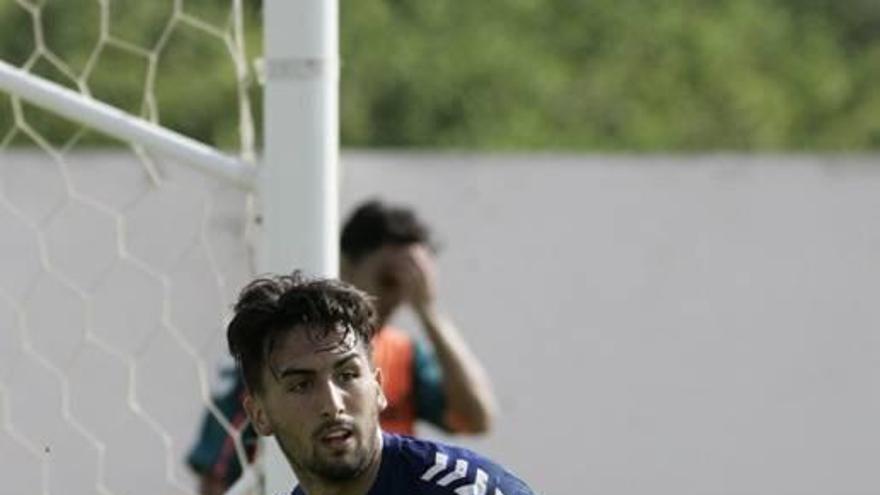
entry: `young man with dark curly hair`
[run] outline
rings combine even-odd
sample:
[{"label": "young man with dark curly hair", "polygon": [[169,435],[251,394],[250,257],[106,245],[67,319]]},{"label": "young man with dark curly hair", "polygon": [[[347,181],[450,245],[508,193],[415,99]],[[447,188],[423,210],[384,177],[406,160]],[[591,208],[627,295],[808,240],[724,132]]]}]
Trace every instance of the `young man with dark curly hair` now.
[{"label": "young man with dark curly hair", "polygon": [[[430,231],[411,209],[374,200],[358,206],[345,223],[341,235],[341,277],[370,295],[377,310],[378,329],[372,339],[373,360],[383,371],[383,390],[388,402],[380,417],[382,428],[387,431],[412,435],[417,420],[428,422],[450,433],[482,433],[490,428],[495,406],[491,387],[482,367],[450,320],[438,311],[435,283],[434,249]],[[241,470],[233,439],[212,414],[206,414],[197,443],[188,456],[188,462],[200,478],[200,494],[205,495],[220,495],[239,477]],[[225,371],[231,385],[226,392],[214,397],[216,405],[235,431],[244,428],[242,437],[247,455],[253,457],[256,436],[251,428],[246,428],[247,418],[241,404],[246,389],[235,369]],[[420,321],[428,343],[388,324],[395,310],[408,304]]]},{"label": "young man with dark curly hair", "polygon": [[383,371],[374,365],[370,344],[378,326],[377,313],[366,294],[348,284],[333,280],[310,280],[297,274],[262,278],[249,284],[241,293],[227,335],[230,351],[239,365],[247,388],[244,404],[255,429],[260,435],[274,435],[299,481],[292,495],[533,495],[525,483],[495,462],[466,449],[381,431],[378,414],[388,405],[382,387]]}]

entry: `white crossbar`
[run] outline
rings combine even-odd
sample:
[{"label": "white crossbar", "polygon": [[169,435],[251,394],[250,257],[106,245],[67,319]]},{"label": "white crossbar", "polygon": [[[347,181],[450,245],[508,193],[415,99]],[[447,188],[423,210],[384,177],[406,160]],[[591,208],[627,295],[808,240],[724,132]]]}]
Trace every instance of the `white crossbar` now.
[{"label": "white crossbar", "polygon": [[121,140],[140,144],[146,148],[200,169],[223,177],[242,187],[253,188],[257,168],[236,158],[220,152],[191,138],[161,127],[153,123],[44,79],[38,77],[0,60],[0,89],[36,105]]}]

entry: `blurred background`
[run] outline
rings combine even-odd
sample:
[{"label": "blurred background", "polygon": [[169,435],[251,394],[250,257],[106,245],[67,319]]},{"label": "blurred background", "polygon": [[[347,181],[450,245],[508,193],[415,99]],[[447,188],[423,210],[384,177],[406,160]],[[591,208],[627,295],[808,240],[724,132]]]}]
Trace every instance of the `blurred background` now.
[{"label": "blurred background", "polygon": [[[342,143],[344,147],[506,150],[636,151],[640,152],[726,150],[749,151],[860,151],[880,148],[878,79],[880,75],[880,4],[872,0],[721,0],[715,1],[521,0],[460,3],[393,0],[366,2],[341,0],[342,95]],[[236,92],[233,66],[225,48],[192,26],[182,26],[165,41],[157,67],[156,95],[163,125],[223,148],[236,146]],[[87,64],[100,33],[101,11],[87,2],[41,1],[45,43],[76,71]],[[103,53],[89,80],[93,95],[137,114],[143,109],[143,81],[148,62],[111,47]],[[152,47],[163,37],[176,1],[111,0],[108,23],[110,34],[135,46]],[[31,15],[15,0],[0,3],[0,58],[21,66],[35,48]],[[229,18],[231,3],[224,0],[185,0],[182,10],[210,25],[222,26]],[[261,0],[243,1],[247,49],[252,59],[261,54]],[[64,140],[73,127],[34,119],[52,140]],[[67,85],[69,81],[51,64],[41,60],[32,71]],[[0,132],[11,125],[8,101],[0,102]],[[63,20],[76,15],[75,25]]]},{"label": "blurred background", "polygon": [[[454,438],[510,466],[542,494],[788,495],[873,494],[880,492],[875,466],[880,458],[880,262],[880,3],[875,0],[542,0],[462,2],[403,0],[341,1],[341,80],[342,211],[371,196],[412,205],[433,226],[443,246],[439,256],[441,298],[494,381],[501,404],[498,426],[485,438]],[[225,44],[204,33],[227,28],[233,8],[228,0],[162,1],[111,0],[106,10],[91,2],[0,0],[0,58],[68,87],[83,89],[38,49],[44,45],[76,75],[87,69],[90,95],[232,153],[241,149],[241,91],[250,97],[259,152],[261,104],[261,1],[245,0],[241,14],[250,71],[243,91]],[[11,98],[0,92],[0,178],[10,202],[18,205],[10,173],[27,169],[37,190],[22,205],[57,193],[56,171],[37,164],[45,151],[33,134],[60,149],[77,149],[64,160],[89,177],[96,190],[116,190],[121,182],[110,171],[126,150],[116,142],[25,103],[17,117]],[[182,464],[203,406],[195,370],[165,365],[156,353],[190,359],[177,348],[189,340],[176,334],[130,350],[136,361],[152,355],[137,388],[149,419],[171,434],[167,443],[143,441],[142,450],[160,458],[170,451],[179,477],[192,485]],[[23,385],[0,388],[7,426],[0,439],[3,463],[17,463],[15,449],[37,426],[23,426],[14,393]],[[208,184],[210,213],[187,224],[243,231],[242,197],[229,198]],[[195,354],[210,367],[223,355],[219,316],[190,318],[202,322]],[[206,305],[225,304],[247,274],[246,253],[232,250],[219,260],[227,285]],[[198,211],[184,192],[163,196],[167,223],[178,211]],[[119,44],[93,50],[104,24]],[[131,494],[130,479],[155,475],[132,469],[116,482]],[[34,213],[35,224],[52,232],[50,214]],[[135,199],[113,203],[127,219]],[[185,392],[167,394],[168,382],[187,382]],[[7,338],[6,357],[27,346]],[[0,249],[8,260],[14,247],[7,236]],[[173,295],[185,303],[201,297],[195,292]],[[416,329],[411,315],[403,313],[400,326]],[[213,241],[192,241],[198,248],[209,251]],[[131,46],[160,55],[154,62]],[[40,22],[35,24],[32,5],[40,5]],[[235,203],[237,214],[215,206]]]}]

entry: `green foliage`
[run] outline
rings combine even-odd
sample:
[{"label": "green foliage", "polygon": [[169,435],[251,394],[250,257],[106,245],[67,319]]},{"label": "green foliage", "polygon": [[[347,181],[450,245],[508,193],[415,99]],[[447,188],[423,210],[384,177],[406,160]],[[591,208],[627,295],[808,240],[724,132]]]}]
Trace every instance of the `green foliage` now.
[{"label": "green foliage", "polygon": [[108,31],[113,37],[147,50],[152,50],[158,45],[174,13],[174,0],[112,0],[109,5]]},{"label": "green foliage", "polygon": [[24,64],[27,60],[28,55],[33,52],[35,46],[34,39],[32,17],[14,2],[0,2],[0,51],[0,59],[17,66]]},{"label": "green foliage", "polygon": [[404,0],[369,2],[343,1],[343,141],[358,146],[443,146],[516,149],[536,148],[652,151],[722,149],[754,150],[811,149],[850,150],[879,148],[880,117],[876,84],[880,63],[880,4],[874,0],[754,0],[698,1],[570,0],[465,2]]},{"label": "green foliage", "polygon": [[[231,0],[186,0],[179,2],[181,15],[175,16],[176,0],[108,0],[107,29],[111,43],[101,43],[101,4],[93,0],[29,0],[27,5],[40,6],[32,9],[13,1],[3,1],[0,7],[0,58],[18,66],[27,65],[32,72],[69,88],[78,89],[85,85],[94,97],[134,114],[157,120],[163,125],[209,144],[226,148],[238,148],[238,87],[229,47],[217,34],[228,30],[232,21]],[[95,133],[83,134],[80,126],[29,105],[23,105],[23,119],[26,126],[32,128],[52,145],[60,147],[75,139],[86,144],[107,145],[108,139]],[[249,60],[256,58],[262,51],[260,26],[261,2],[245,1],[244,20]],[[5,137],[12,120],[11,107],[5,100],[0,109],[0,140]],[[31,145],[32,141],[19,128],[14,143]],[[261,102],[259,90],[254,88],[251,95],[257,109]]]},{"label": "green foliage", "polygon": [[[880,150],[880,2],[873,0],[489,0],[462,3],[449,0],[341,0],[342,102],[342,143],[349,146],[424,147],[527,150],[534,149],[672,151],[720,149],[745,150]],[[110,34],[119,40],[160,54],[156,81],[158,117],[163,124],[211,144],[237,147],[237,96],[232,63],[222,42],[193,26],[179,23],[165,36],[174,0],[110,0]],[[42,21],[47,46],[79,75],[92,54],[99,31],[98,3],[91,0],[45,0]],[[132,112],[150,116],[144,89],[149,60],[106,46],[87,80],[96,97]],[[34,20],[18,2],[0,2],[0,57],[21,66],[35,47]],[[219,30],[230,25],[230,0],[183,0],[182,11]],[[54,143],[64,143],[78,128],[28,108],[24,118]],[[251,58],[261,54],[261,1],[244,0],[247,42]],[[10,126],[9,102],[0,99],[0,131]],[[48,77],[70,86],[72,81],[52,67],[39,67]],[[260,93],[256,88],[252,93],[258,110]]]}]

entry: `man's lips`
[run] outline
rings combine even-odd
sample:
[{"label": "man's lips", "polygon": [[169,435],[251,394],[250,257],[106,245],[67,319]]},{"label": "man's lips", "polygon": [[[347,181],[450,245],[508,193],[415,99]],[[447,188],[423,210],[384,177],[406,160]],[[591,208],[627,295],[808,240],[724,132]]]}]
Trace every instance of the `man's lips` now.
[{"label": "man's lips", "polygon": [[353,435],[353,426],[346,424],[335,424],[321,428],[317,436],[320,441],[327,443],[332,443],[343,442]]}]

